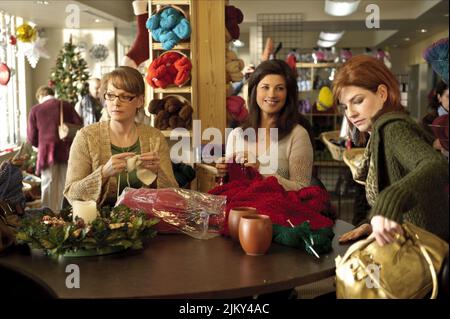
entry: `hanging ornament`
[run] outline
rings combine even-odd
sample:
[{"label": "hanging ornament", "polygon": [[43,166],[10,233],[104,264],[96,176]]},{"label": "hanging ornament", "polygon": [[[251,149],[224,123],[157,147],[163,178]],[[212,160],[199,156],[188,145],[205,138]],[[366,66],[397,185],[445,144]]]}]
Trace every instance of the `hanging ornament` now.
[{"label": "hanging ornament", "polygon": [[9,44],[12,45],[16,45],[17,43],[17,39],[14,35],[10,35],[9,40]]},{"label": "hanging ornament", "polygon": [[16,28],[16,35],[18,40],[25,43],[29,43],[34,41],[36,37],[37,33],[36,29],[32,27],[28,24],[23,24]]},{"label": "hanging ornament", "polygon": [[9,81],[11,76],[11,72],[8,66],[4,63],[0,63],[0,85],[4,85],[5,86],[7,85]]},{"label": "hanging ornament", "polygon": [[35,68],[38,62],[41,57],[44,58],[48,59],[50,57],[46,50],[44,46],[48,39],[44,38],[37,38],[36,42],[30,43],[22,43],[21,46],[23,53],[26,57],[32,68]]},{"label": "hanging ornament", "polygon": [[90,57],[94,60],[100,62],[106,60],[109,54],[109,51],[107,47],[101,44],[96,44],[98,45],[94,45],[89,51]]}]

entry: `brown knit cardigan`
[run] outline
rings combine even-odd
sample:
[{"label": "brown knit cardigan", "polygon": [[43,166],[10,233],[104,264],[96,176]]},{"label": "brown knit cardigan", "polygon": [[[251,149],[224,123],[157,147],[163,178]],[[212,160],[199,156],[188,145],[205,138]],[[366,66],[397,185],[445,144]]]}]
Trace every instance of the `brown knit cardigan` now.
[{"label": "brown knit cardigan", "polygon": [[[111,143],[109,131],[109,126],[110,120],[100,122],[84,127],[78,132],[71,146],[64,192],[64,195],[71,204],[73,200],[94,200],[101,206],[107,199],[115,201],[117,194],[117,177],[111,177],[104,183],[102,183],[102,169],[112,155],[111,150]],[[154,146],[158,137],[160,140],[160,146],[158,151],[160,158],[160,166],[158,171],[157,188],[178,187],[176,180],[173,173],[172,166],[169,154],[169,147],[163,135],[159,130],[149,126],[141,124],[137,124],[141,153],[149,152]]]}]

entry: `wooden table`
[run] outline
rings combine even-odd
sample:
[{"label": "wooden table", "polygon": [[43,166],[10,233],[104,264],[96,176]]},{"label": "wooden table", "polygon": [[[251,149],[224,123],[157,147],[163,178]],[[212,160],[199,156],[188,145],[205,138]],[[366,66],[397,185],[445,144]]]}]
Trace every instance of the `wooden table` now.
[{"label": "wooden table", "polygon": [[[235,298],[287,289],[333,276],[335,265],[334,259],[338,254],[343,255],[348,246],[338,244],[337,239],[341,234],[352,229],[352,225],[338,220],[334,228],[333,251],[319,259],[301,250],[273,244],[265,256],[247,256],[238,243],[224,237],[218,237],[207,240],[197,240],[184,235],[159,235],[149,241],[143,250],[131,251],[109,255],[77,258],[52,258],[44,256],[39,252],[13,252],[0,258],[0,266],[13,269],[31,278],[50,289],[60,298]],[[80,271],[80,288],[66,288],[66,278],[71,274],[65,270],[68,264],[76,264]]]}]

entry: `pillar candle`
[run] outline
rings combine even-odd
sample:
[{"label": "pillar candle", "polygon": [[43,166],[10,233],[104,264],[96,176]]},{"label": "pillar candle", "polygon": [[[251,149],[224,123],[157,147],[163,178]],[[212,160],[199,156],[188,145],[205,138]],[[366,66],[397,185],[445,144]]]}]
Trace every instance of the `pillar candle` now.
[{"label": "pillar candle", "polygon": [[74,201],[73,204],[73,219],[75,222],[75,217],[77,216],[83,219],[85,223],[90,223],[97,218],[97,211],[96,202],[94,201]]}]

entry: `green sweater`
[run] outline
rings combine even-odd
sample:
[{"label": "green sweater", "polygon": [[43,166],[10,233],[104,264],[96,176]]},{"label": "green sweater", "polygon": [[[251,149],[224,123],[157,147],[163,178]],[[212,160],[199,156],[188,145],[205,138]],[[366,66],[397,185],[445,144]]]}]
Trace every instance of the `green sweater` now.
[{"label": "green sweater", "polygon": [[375,169],[377,175],[379,194],[370,213],[370,219],[375,215],[381,215],[397,222],[409,221],[439,236],[448,241],[449,237],[449,194],[448,190],[449,178],[449,170],[448,163],[440,153],[431,146],[432,141],[427,133],[421,129],[417,123],[405,113],[392,112],[381,115],[375,122],[371,138],[371,153],[373,157]]}]

